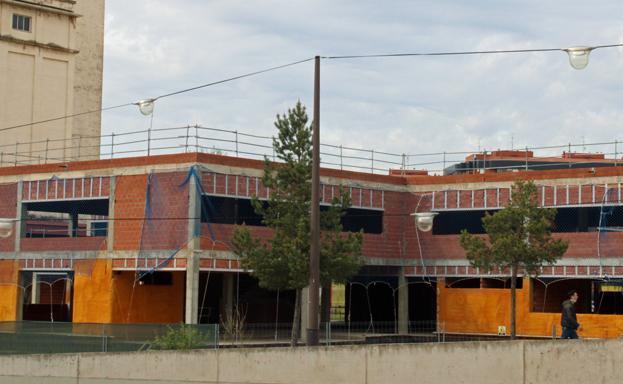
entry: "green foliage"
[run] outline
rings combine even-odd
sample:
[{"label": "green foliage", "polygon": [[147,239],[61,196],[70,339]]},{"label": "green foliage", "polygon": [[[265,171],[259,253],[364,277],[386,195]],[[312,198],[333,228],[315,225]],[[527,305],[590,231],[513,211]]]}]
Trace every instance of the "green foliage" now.
[{"label": "green foliage", "polygon": [[[264,204],[256,198],[253,201],[254,210],[263,217],[263,223],[274,231],[272,239],[265,241],[253,238],[249,230],[244,226],[236,228],[233,238],[233,250],[240,257],[245,268],[253,271],[253,275],[258,278],[260,286],[271,289],[301,289],[308,284],[310,241],[311,178],[312,162],[311,127],[308,124],[308,117],[304,106],[299,101],[293,109],[289,109],[287,115],[277,115],[275,125],[279,132],[273,143],[276,155],[282,163],[277,164],[265,159],[264,167],[263,184],[270,189],[270,198],[268,204]],[[321,255],[320,262],[321,280],[323,284],[333,281],[342,282],[357,272],[361,264],[360,257],[362,238],[362,233],[341,233],[342,229],[340,219],[344,212],[350,205],[350,196],[342,190],[338,197],[334,199],[331,206],[320,214],[321,236]]]},{"label": "green foliage", "polygon": [[515,272],[521,267],[528,273],[537,273],[543,264],[552,264],[566,252],[568,245],[565,241],[552,238],[551,233],[552,224],[556,214],[556,209],[539,208],[537,201],[537,188],[533,182],[517,181],[512,188],[512,198],[508,206],[492,215],[487,213],[483,220],[483,224],[488,236],[488,242],[482,236],[474,236],[463,230],[460,237],[461,246],[465,249],[468,259],[472,265],[488,271],[497,266],[503,269],[514,267]]},{"label": "green foliage", "polygon": [[164,335],[156,337],[151,344],[151,349],[166,350],[186,350],[199,348],[206,342],[206,337],[194,326],[181,323],[178,327],[167,326],[168,330]]}]

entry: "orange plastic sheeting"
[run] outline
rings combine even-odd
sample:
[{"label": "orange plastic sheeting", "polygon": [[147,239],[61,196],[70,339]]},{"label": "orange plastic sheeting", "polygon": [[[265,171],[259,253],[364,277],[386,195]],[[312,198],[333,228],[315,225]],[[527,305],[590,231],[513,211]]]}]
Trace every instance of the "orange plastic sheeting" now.
[{"label": "orange plastic sheeting", "polygon": [[0,260],[0,321],[15,321],[17,318],[17,306],[20,289],[18,286],[18,277],[19,267],[16,260]]},{"label": "orange plastic sheeting", "polygon": [[176,323],[184,320],[185,289],[185,272],[173,272],[172,285],[154,285],[134,283],[136,275],[133,271],[115,273],[113,281],[114,293],[112,322],[117,323]]},{"label": "orange plastic sheeting", "polygon": [[[482,333],[497,334],[499,325],[505,326],[510,334],[510,289],[468,288],[446,288],[444,281],[440,279],[438,286],[438,311],[440,325],[446,332],[469,333]],[[555,332],[559,337],[561,332],[560,321],[560,313],[553,313],[531,312],[531,283],[529,279],[525,279],[523,283],[523,289],[517,289],[516,318],[517,334],[529,336],[551,336],[555,328]],[[580,337],[599,338],[617,338],[623,336],[623,315],[578,314],[578,322],[583,325],[579,332]]]},{"label": "orange plastic sheeting", "polygon": [[74,280],[73,309],[73,321],[79,323],[111,323],[112,284],[112,260],[99,259],[95,260],[80,260],[74,262],[75,275]]}]

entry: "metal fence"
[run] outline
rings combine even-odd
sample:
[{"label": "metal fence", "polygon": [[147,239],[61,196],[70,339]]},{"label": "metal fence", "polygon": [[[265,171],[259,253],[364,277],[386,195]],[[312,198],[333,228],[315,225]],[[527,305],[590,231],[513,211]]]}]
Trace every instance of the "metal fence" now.
[{"label": "metal fence", "polygon": [[[153,349],[169,349],[156,341],[171,332],[176,333],[172,338],[175,343],[191,335],[195,339],[191,346],[182,348],[208,349],[244,347],[277,347],[290,345],[292,328],[292,323],[264,323],[242,324],[233,332],[227,332],[228,327],[215,324],[187,325],[179,324],[109,324],[18,321],[20,322],[0,322],[0,354],[34,354],[142,351]],[[434,343],[476,341],[498,341],[509,340],[508,336],[488,334],[463,334],[445,332],[443,322],[427,321],[410,321],[407,328],[401,330],[397,322],[369,322],[329,322],[321,324],[319,336],[321,345],[411,343]],[[302,345],[303,341],[299,339],[297,344]]]},{"label": "metal fence", "polygon": [[[21,321],[19,322],[0,322],[0,354],[72,353],[85,352],[108,352],[137,351],[151,349],[158,337],[162,337],[172,330],[177,330],[183,325],[177,324],[105,324],[54,322],[33,322]],[[218,344],[218,325],[208,324],[189,326],[201,340],[197,348],[216,348]]]},{"label": "metal fence", "polygon": [[[192,152],[201,152],[256,159],[265,159],[277,160],[273,147],[274,137],[195,125],[142,130],[96,136],[81,136],[63,139],[44,140],[0,145],[0,167],[30,164],[38,164],[85,160],[109,159],[123,157],[144,156]],[[447,166],[464,161],[467,155],[481,154],[485,160],[491,154],[490,150],[478,148],[473,149],[410,154],[324,143],[321,147],[321,163],[323,167],[373,173],[386,173],[391,169],[416,170],[427,170],[432,173],[442,173]],[[616,140],[607,142],[585,143],[570,143],[546,146],[529,146],[515,149],[533,152],[535,157],[561,157],[563,152],[587,152],[604,154],[605,159],[615,160],[620,158],[619,142]],[[504,169],[510,166],[487,166],[487,161],[483,161],[474,169],[462,168],[463,172],[485,169]],[[579,158],[570,158],[561,163],[565,165],[586,163],[591,160]],[[531,164],[530,169],[538,169],[539,165]],[[551,162],[542,166],[553,166]],[[515,164],[510,168],[518,168]]]}]

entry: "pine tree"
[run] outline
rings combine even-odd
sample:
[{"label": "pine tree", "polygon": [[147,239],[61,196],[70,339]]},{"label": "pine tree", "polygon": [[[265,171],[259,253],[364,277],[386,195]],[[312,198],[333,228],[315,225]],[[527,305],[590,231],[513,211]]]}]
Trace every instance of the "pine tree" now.
[{"label": "pine tree", "polygon": [[[301,290],[308,284],[309,270],[312,153],[311,132],[305,107],[299,101],[293,109],[289,109],[287,115],[277,115],[275,125],[278,130],[278,137],[273,140],[273,148],[280,162],[274,163],[265,158],[262,182],[270,191],[269,201],[265,203],[256,198],[252,199],[255,212],[262,216],[264,224],[273,230],[273,237],[268,240],[254,238],[246,226],[236,228],[233,238],[233,250],[241,259],[244,268],[250,270],[259,281],[259,286],[273,290],[296,289],[295,309],[293,319],[291,344],[295,346],[300,334]],[[320,219],[321,233],[320,278],[323,286],[332,282],[344,282],[359,270],[361,263],[360,256],[362,240],[362,233],[342,233],[341,218],[346,209],[350,207],[350,197],[345,190],[341,190],[338,197],[334,198],[330,207],[322,210]]]},{"label": "pine tree", "polygon": [[538,195],[536,186],[532,181],[528,182],[518,181],[513,185],[511,201],[508,206],[492,215],[487,213],[482,220],[488,239],[470,234],[464,229],[461,234],[460,243],[465,250],[469,261],[471,265],[486,271],[491,271],[495,266],[503,271],[509,269],[511,281],[511,317],[510,322],[512,339],[516,338],[516,281],[518,273],[522,270],[527,274],[537,274],[544,264],[553,264],[567,251],[568,243],[559,239],[553,239],[551,235],[552,224],[556,215],[556,209],[538,208]]}]

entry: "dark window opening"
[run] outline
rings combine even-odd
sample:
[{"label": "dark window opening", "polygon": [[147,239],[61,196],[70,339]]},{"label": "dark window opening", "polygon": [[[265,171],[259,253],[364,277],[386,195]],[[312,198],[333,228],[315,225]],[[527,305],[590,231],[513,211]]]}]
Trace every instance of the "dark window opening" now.
[{"label": "dark window opening", "polygon": [[341,223],[344,231],[351,232],[358,232],[363,230],[364,233],[381,234],[383,231],[383,211],[377,210],[354,208],[348,208],[342,217]]},{"label": "dark window opening", "polygon": [[245,199],[225,197],[204,195],[202,199],[202,208],[201,221],[218,224],[230,224],[256,226],[265,226],[262,222],[262,217],[256,213],[250,199]]},{"label": "dark window opening", "polygon": [[[218,224],[230,224],[256,226],[264,226],[261,216],[256,213],[250,199],[204,195],[202,199],[202,212],[201,221]],[[383,211],[377,210],[354,208],[348,208],[341,219],[343,230],[349,232],[358,232],[363,230],[364,233],[374,233],[379,234],[383,232]],[[326,211],[329,207],[323,204],[320,211]],[[263,201],[262,203],[266,206],[269,202]]]},{"label": "dark window opening", "polygon": [[73,272],[45,271],[26,271],[20,273],[20,283],[24,288],[21,298],[22,312],[22,320],[31,321],[68,322],[72,321],[73,281]]},{"label": "dark window opening", "polygon": [[535,312],[544,312],[557,313],[561,312],[562,306],[562,302],[568,299],[568,292],[572,290],[577,290],[579,298],[575,305],[576,313],[615,314],[623,314],[623,281],[607,281],[587,279],[540,278],[532,280],[533,288],[533,301],[532,310]]},{"label": "dark window opening", "polygon": [[23,203],[26,213],[22,218],[24,225],[23,236],[31,238],[70,237],[106,237],[108,230],[108,217],[109,199],[93,199],[91,200],[72,200],[31,202]]},{"label": "dark window opening", "polygon": [[[481,210],[471,210],[469,211],[460,211],[440,212],[435,218],[432,231],[434,235],[445,235],[458,234],[464,229],[473,234],[484,234],[485,232],[482,223],[482,219],[485,215],[487,211]],[[494,211],[489,211],[490,215],[494,213]]]},{"label": "dark window opening", "polygon": [[[446,280],[446,288],[476,288],[511,289],[511,282],[509,277],[498,277],[500,278],[492,277],[480,278],[458,277],[448,277]],[[523,278],[519,276],[516,280],[516,289],[523,289]]]},{"label": "dark window opening", "polygon": [[173,276],[172,272],[166,272],[159,271],[161,272],[154,272],[144,275],[140,277],[139,282],[145,285],[173,285]]},{"label": "dark window opening", "polygon": [[[603,231],[623,229],[623,206],[599,206],[597,207],[589,207],[557,208],[557,213],[552,228],[553,232],[567,233],[572,232],[589,232],[598,231],[601,226]],[[464,229],[473,234],[484,234],[485,232],[482,221],[487,211],[483,210],[469,210],[465,211],[457,211],[441,212],[436,216],[433,226],[433,235],[453,235],[458,234]],[[491,215],[497,211],[489,211]]]}]

